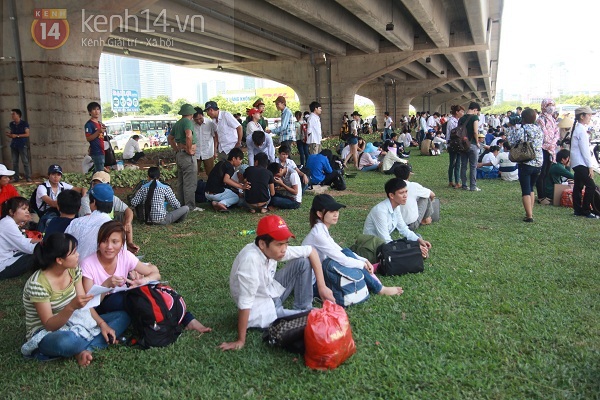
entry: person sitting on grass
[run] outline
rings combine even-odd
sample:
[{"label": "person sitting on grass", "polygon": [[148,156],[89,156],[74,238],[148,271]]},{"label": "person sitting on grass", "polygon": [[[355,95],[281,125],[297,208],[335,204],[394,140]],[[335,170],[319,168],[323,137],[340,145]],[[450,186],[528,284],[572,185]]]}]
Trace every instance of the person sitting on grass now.
[{"label": "person sitting on grass", "polygon": [[477,165],[477,171],[479,174],[478,178],[493,177],[497,177],[499,161],[498,156],[500,150],[500,146],[489,146],[489,152],[483,155],[482,160]]},{"label": "person sitting on grass", "polygon": [[[266,328],[277,318],[294,314],[311,309],[313,300],[313,274],[316,281],[316,287],[321,299],[335,302],[333,293],[325,284],[321,263],[317,251],[310,246],[288,246],[289,238],[295,238],[282,217],[275,215],[270,215],[262,218],[258,223],[254,242],[246,245],[234,259],[229,282],[231,295],[238,309],[237,330],[237,340],[233,342],[225,342],[220,345],[221,350],[239,350],[245,346],[247,328]],[[293,310],[284,309],[282,304],[294,291]],[[286,266],[277,270],[278,261],[287,261]]]},{"label": "person sitting on grass", "polygon": [[268,169],[274,176],[275,190],[275,194],[272,196],[269,207],[275,207],[283,209],[296,209],[301,206],[302,198],[302,191],[300,187],[300,178],[294,169],[285,169],[281,164],[276,162],[269,164]]},{"label": "person sitting on grass", "polygon": [[509,159],[509,154],[511,147],[507,140],[502,143],[503,151],[498,154],[498,158],[499,172],[501,179],[505,181],[518,181],[518,168],[517,164]]},{"label": "person sitting on grass", "polygon": [[140,138],[140,136],[136,134],[131,136],[128,140],[124,148],[122,157],[124,162],[130,162],[137,165],[137,161],[145,156],[145,153],[141,150],[138,142]]},{"label": "person sitting on grass", "polygon": [[5,201],[2,205],[2,213],[4,216],[0,221],[0,279],[7,279],[19,276],[28,271],[32,264],[35,245],[39,240],[26,238],[21,232],[21,227],[31,220],[28,200],[22,197],[14,197]]},{"label": "person sitting on grass", "polygon": [[[144,212],[145,222],[148,224],[166,225],[175,222],[179,222],[183,221],[189,212],[189,207],[181,205],[175,196],[170,186],[160,182],[160,169],[157,167],[152,167],[148,169],[148,178],[149,182],[145,184],[140,188],[131,201],[131,204],[134,208],[143,203],[144,205]],[[165,204],[167,201],[174,210],[167,213]]]},{"label": "person sitting on grass", "polygon": [[47,225],[45,235],[48,235],[57,232],[63,233],[74,218],[76,217],[81,205],[81,201],[82,197],[81,194],[73,190],[64,190],[58,195],[57,202],[58,209],[60,213],[60,216],[52,219]]},{"label": "person sitting on grass", "polygon": [[213,209],[220,212],[227,212],[230,206],[237,205],[241,198],[236,194],[238,188],[244,190],[248,188],[247,184],[234,181],[232,178],[235,172],[235,168],[240,166],[244,157],[243,151],[239,148],[234,148],[228,154],[226,161],[219,161],[213,168],[208,176],[205,195],[207,200],[211,202]]},{"label": "person sitting on grass", "polygon": [[382,285],[380,281],[373,276],[373,265],[366,259],[354,253],[348,248],[343,249],[334,241],[329,232],[330,227],[338,223],[340,209],[346,206],[337,202],[334,198],[327,194],[321,194],[314,197],[310,211],[309,218],[311,230],[302,243],[304,246],[311,246],[316,249],[321,263],[327,258],[335,261],[328,264],[330,268],[334,268],[336,264],[351,268],[355,268],[362,271],[368,290],[373,293],[384,295],[400,295],[404,292],[401,287],[387,287]]},{"label": "person sitting on grass", "polygon": [[407,239],[413,241],[419,241],[421,252],[424,258],[428,258],[428,253],[432,246],[430,242],[424,240],[418,235],[409,229],[404,220],[399,206],[406,204],[408,193],[407,184],[405,180],[398,178],[393,178],[386,182],[384,186],[387,198],[373,207],[369,213],[364,223],[363,234],[376,236],[382,239],[387,243],[392,241],[391,234],[394,230],[398,230],[401,235]]},{"label": "person sitting on grass", "polygon": [[57,207],[57,198],[59,193],[64,190],[72,189],[78,191],[84,196],[87,191],[85,188],[74,187],[66,182],[61,182],[62,176],[62,168],[58,164],[53,164],[48,169],[48,180],[37,186],[36,193],[36,205],[39,211],[40,220],[38,226],[38,230],[44,234],[46,226],[51,219],[60,216]]},{"label": "person sitting on grass", "polygon": [[257,153],[254,158],[254,166],[249,166],[244,173],[244,178],[248,187],[244,192],[244,196],[245,204],[249,209],[252,214],[257,212],[266,213],[269,202],[271,198],[275,194],[273,174],[267,168],[269,164],[269,157],[264,153]]},{"label": "person sitting on grass", "polygon": [[[144,263],[124,248],[125,232],[123,225],[117,221],[109,221],[101,226],[97,238],[97,251],[81,261],[81,267],[83,279],[83,287],[86,293],[95,285],[114,288],[126,285],[130,287],[142,286],[152,281],[157,281],[161,279],[161,275],[157,266],[149,263]],[[100,314],[118,311],[125,311],[125,291],[104,295],[101,304],[95,310]],[[186,312],[181,322],[186,330],[195,330],[201,333],[210,332],[211,328],[206,327],[189,312]]]},{"label": "person sitting on grass", "polygon": [[393,174],[394,168],[398,165],[408,163],[405,159],[398,157],[396,143],[393,141],[386,141],[382,147],[382,154],[385,154],[381,163],[381,170],[386,174]]},{"label": "person sitting on grass", "polygon": [[548,205],[553,204],[554,189],[554,185],[563,183],[574,179],[574,173],[569,169],[570,161],[570,151],[566,149],[561,149],[556,155],[556,162],[551,165],[545,180],[545,197],[538,202],[543,205]]},{"label": "person sitting on grass", "polygon": [[362,171],[377,171],[380,165],[380,162],[372,157],[369,153],[363,152],[359,152],[358,157],[358,169]]},{"label": "person sitting on grass", "polygon": [[405,180],[407,187],[407,200],[405,204],[398,205],[403,219],[411,231],[415,231],[420,225],[428,225],[432,223],[432,216],[434,213],[434,205],[435,193],[429,189],[415,182],[410,182],[410,176],[413,174],[411,165],[405,164],[397,166],[394,170],[395,177]]},{"label": "person sitting on grass", "polygon": [[302,183],[302,190],[304,191],[309,182],[309,177],[305,173],[300,170],[295,162],[290,158],[291,150],[289,146],[285,145],[281,145],[278,150],[279,158],[275,162],[279,162],[286,171],[283,172],[284,176],[288,176],[289,170],[294,170],[298,175],[301,179]]},{"label": "person sitting on grass", "polygon": [[105,348],[110,344],[117,343],[116,338],[123,334],[131,321],[123,310],[99,315],[94,308],[85,308],[86,304],[95,296],[85,294],[81,279],[81,272],[78,261],[77,241],[71,234],[55,233],[45,237],[43,242],[36,246],[34,252],[34,265],[35,271],[27,281],[23,291],[23,303],[25,311],[26,342],[21,349],[23,355],[41,360],[63,357],[67,358],[75,356],[80,366],[88,366],[93,359],[92,354],[94,350]]},{"label": "person sitting on grass", "polygon": [[[15,171],[6,169],[6,165],[0,164],[0,206],[6,201],[11,198],[20,196],[16,188],[10,183],[11,177],[15,175]],[[4,215],[0,213],[0,218]]]}]

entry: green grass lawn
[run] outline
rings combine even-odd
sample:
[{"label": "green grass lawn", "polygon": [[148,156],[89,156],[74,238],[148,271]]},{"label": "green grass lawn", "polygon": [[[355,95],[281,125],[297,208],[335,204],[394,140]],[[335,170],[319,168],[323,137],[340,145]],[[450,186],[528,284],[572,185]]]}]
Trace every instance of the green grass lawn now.
[{"label": "green grass lawn", "polygon": [[[79,368],[74,359],[44,363],[23,360],[19,350],[25,335],[21,294],[26,277],[0,282],[0,392],[3,398],[41,398],[64,399],[82,398],[321,399],[530,399],[600,399],[600,368],[599,245],[600,222],[572,216],[572,209],[536,205],[534,212],[535,224],[524,223],[518,182],[479,181],[482,192],[469,192],[447,188],[447,156],[421,157],[413,149],[414,180],[432,189],[441,200],[441,221],[418,230],[433,246],[430,259],[425,262],[425,273],[381,279],[386,285],[402,285],[405,294],[398,297],[372,296],[367,303],[347,309],[358,352],[334,371],[318,372],[306,368],[301,357],[265,345],[259,332],[250,332],[245,348],[236,352],[221,352],[218,344],[236,339],[236,308],[229,295],[228,280],[231,264],[238,251],[254,238],[237,235],[242,229],[254,229],[260,217],[237,209],[228,214],[194,213],[183,223],[166,227],[134,225],[135,240],[142,248],[144,259],[158,265],[164,278],[185,297],[188,307],[200,321],[214,329],[212,333],[200,335],[187,332],[171,347],[144,351],[118,345],[95,354],[91,367]],[[348,180],[348,191],[330,193],[347,206],[330,234],[344,247],[352,244],[370,208],[384,198],[383,185],[389,177],[372,171]],[[299,244],[309,230],[308,213],[313,195],[307,194],[300,209],[280,212],[298,238],[292,244]]]}]

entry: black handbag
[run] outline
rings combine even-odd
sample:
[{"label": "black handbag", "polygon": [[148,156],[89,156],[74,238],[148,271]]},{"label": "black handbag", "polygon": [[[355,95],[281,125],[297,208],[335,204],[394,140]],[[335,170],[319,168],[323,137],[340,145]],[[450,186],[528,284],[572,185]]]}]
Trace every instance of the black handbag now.
[{"label": "black handbag", "polygon": [[400,275],[410,273],[418,273],[424,271],[424,263],[419,243],[416,241],[411,241],[404,238],[381,245],[378,251],[378,259],[380,263],[377,272],[383,275],[391,276],[396,275]]},{"label": "black handbag", "polygon": [[263,334],[263,341],[264,341],[273,346],[279,346],[290,352],[303,354],[305,352],[304,337],[304,331],[307,324],[307,320],[310,310],[289,316],[282,317],[277,319],[267,328]]}]

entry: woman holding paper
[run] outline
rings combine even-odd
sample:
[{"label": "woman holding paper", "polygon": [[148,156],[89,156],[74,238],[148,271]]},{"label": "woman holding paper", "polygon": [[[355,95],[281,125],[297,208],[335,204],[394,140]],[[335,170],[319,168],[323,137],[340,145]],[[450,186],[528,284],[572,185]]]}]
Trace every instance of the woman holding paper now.
[{"label": "woman holding paper", "polygon": [[[81,262],[81,267],[83,279],[83,287],[87,294],[94,285],[117,289],[115,293],[106,295],[96,309],[98,313],[125,310],[124,301],[124,291],[118,291],[126,284],[131,288],[144,285],[162,279],[157,266],[147,263],[143,263],[134,255],[124,248],[125,238],[125,230],[122,223],[115,221],[109,221],[101,226],[98,233],[98,248],[97,252],[89,256]],[[181,324],[189,330],[196,330],[203,333],[211,330],[200,323],[191,313],[187,312]]]},{"label": "woman holding paper", "polygon": [[80,366],[86,366],[91,363],[93,350],[107,347],[108,344],[116,343],[115,338],[122,334],[129,324],[130,320],[127,314],[123,311],[112,312],[100,315],[92,308],[87,308],[86,304],[94,297],[85,294],[81,280],[81,271],[78,264],[77,240],[71,234],[55,233],[48,236],[34,248],[34,266],[37,270],[33,274],[26,282],[23,293],[23,301],[26,314],[25,319],[28,340],[23,346],[21,350],[24,355],[42,360],[53,358],[75,356]]}]

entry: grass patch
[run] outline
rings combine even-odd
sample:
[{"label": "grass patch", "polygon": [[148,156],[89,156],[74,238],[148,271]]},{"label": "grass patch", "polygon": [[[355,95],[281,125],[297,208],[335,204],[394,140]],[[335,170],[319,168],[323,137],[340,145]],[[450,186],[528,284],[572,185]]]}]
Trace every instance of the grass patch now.
[{"label": "grass patch", "polygon": [[[383,279],[386,285],[401,285],[406,292],[398,298],[372,296],[368,302],[348,309],[358,352],[337,370],[322,373],[309,370],[298,356],[266,347],[258,332],[250,332],[244,350],[222,353],[216,346],[236,338],[236,308],[229,295],[228,278],[234,256],[252,238],[237,235],[242,229],[253,229],[260,217],[237,209],[228,214],[194,213],[183,223],[166,227],[134,225],[135,238],[147,260],[159,265],[163,276],[184,296],[190,310],[205,324],[213,328],[213,333],[202,335],[186,333],[169,348],[141,351],[121,346],[97,353],[91,366],[81,370],[73,360],[44,363],[25,361],[18,352],[25,335],[21,294],[26,277],[0,282],[0,365],[3,398],[232,398],[263,399],[420,398],[424,399],[473,398],[511,399],[536,398],[590,399],[599,397],[600,321],[598,290],[600,252],[596,243],[600,229],[599,222],[573,217],[571,209],[535,206],[533,224],[522,223],[523,212],[518,182],[479,181],[482,192],[475,193],[447,188],[447,156],[422,157],[413,152],[414,180],[432,189],[441,200],[441,221],[418,231],[434,245],[424,273]],[[383,183],[390,177],[374,172],[361,173],[348,180],[348,191],[331,193],[345,205],[338,225],[331,229],[332,236],[343,246],[352,244],[372,206],[383,199]],[[280,211],[297,237],[295,245],[309,232],[308,213],[313,195],[307,194],[300,210]]]}]

